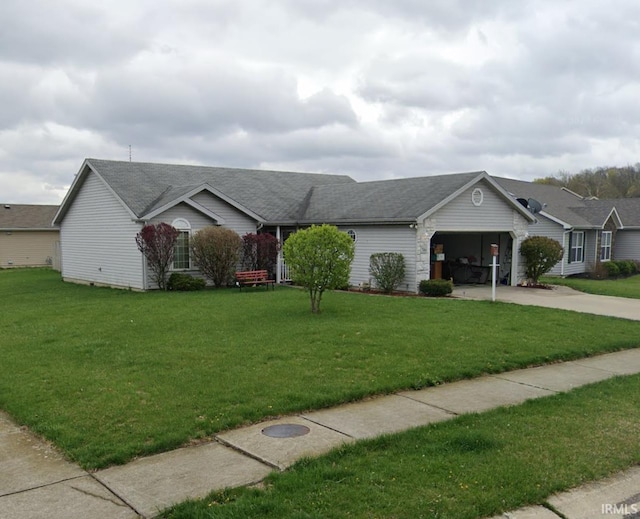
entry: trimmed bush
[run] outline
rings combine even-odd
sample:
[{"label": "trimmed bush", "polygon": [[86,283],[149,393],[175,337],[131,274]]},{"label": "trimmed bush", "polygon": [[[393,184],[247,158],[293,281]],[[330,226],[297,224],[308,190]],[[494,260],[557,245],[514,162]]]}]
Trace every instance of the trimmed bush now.
[{"label": "trimmed bush", "polygon": [[618,268],[621,276],[629,276],[635,273],[635,265],[632,261],[622,260],[613,262],[618,266]]},{"label": "trimmed bush", "polygon": [[204,289],[206,284],[204,280],[200,278],[196,278],[190,275],[177,272],[175,272],[170,275],[167,285],[168,290],[179,291],[195,291]]},{"label": "trimmed bush", "polygon": [[420,281],[419,288],[420,293],[426,296],[435,297],[439,297],[446,296],[452,293],[453,287],[452,281],[443,279],[432,279],[430,280],[424,280]]},{"label": "trimmed bush", "polygon": [[620,269],[617,263],[613,261],[609,261],[611,262],[606,262],[602,264],[607,273],[608,277],[613,278],[618,277],[620,274]]},{"label": "trimmed bush", "polygon": [[520,254],[524,257],[526,266],[526,277],[536,285],[540,277],[550,271],[563,257],[563,248],[559,242],[546,236],[531,236],[523,241],[520,247]]},{"label": "trimmed bush", "polygon": [[379,289],[386,293],[392,293],[404,279],[405,275],[405,262],[404,257],[401,253],[389,252],[384,253],[375,253],[370,256],[370,273]]},{"label": "trimmed bush", "polygon": [[291,270],[293,282],[306,288],[310,296],[311,310],[314,314],[320,313],[320,303],[325,290],[330,290],[340,287],[348,286],[351,267],[355,252],[355,245],[350,236],[331,225],[324,224],[319,226],[314,225],[309,228],[298,230],[287,239],[283,246],[284,259]]},{"label": "trimmed bush", "polygon": [[216,287],[220,287],[232,282],[235,270],[239,261],[242,245],[242,241],[239,235],[231,229],[217,226],[207,226],[196,232],[191,239],[191,250],[194,261],[204,276],[211,280]]}]

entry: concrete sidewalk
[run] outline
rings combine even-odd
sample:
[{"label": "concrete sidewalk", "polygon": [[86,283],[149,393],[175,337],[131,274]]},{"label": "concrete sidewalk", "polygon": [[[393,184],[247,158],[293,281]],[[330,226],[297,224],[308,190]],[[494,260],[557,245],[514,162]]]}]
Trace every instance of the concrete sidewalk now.
[{"label": "concrete sidewalk", "polygon": [[[539,306],[628,319],[633,320],[640,320],[640,299],[627,298],[586,294],[567,287],[554,285],[551,289],[546,289],[504,286],[496,286],[496,301],[535,306]],[[491,285],[463,285],[454,287],[452,295],[459,298],[478,300],[491,300]]]},{"label": "concrete sidewalk", "polygon": [[[640,373],[640,348],[569,362],[521,370],[414,391],[408,391],[324,410],[292,416],[222,433],[210,442],[136,460],[128,464],[90,473],[65,460],[51,447],[0,413],[0,519],[150,518],[166,507],[190,498],[204,497],[211,491],[257,483],[273,470],[283,470],[302,457],[320,455],[341,444],[449,419],[463,413],[480,412],[500,406],[517,404],[616,376]],[[617,479],[551,498],[549,502],[568,518],[605,517],[624,517],[612,513],[615,506],[625,502],[629,512],[638,500],[640,489],[640,468],[621,475]],[[536,507],[504,516],[522,519],[537,517],[559,517],[546,508]]]}]

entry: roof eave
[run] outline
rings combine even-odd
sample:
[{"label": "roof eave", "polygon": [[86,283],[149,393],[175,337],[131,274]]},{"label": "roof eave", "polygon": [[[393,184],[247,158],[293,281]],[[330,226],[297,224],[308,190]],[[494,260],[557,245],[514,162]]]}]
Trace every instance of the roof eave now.
[{"label": "roof eave", "polygon": [[297,225],[318,225],[322,224],[339,225],[390,225],[411,224],[416,223],[416,219],[409,217],[400,217],[396,218],[352,218],[348,219],[346,218],[314,220],[301,220],[296,222]]}]

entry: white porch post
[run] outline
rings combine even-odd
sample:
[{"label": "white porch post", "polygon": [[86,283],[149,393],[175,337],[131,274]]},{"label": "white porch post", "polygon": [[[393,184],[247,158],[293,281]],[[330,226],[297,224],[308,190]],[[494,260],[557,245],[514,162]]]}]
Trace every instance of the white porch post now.
[{"label": "white porch post", "polygon": [[276,238],[279,245],[279,248],[277,256],[276,267],[276,283],[280,284],[282,280],[281,277],[282,263],[281,230],[280,226],[276,226]]},{"label": "white porch post", "polygon": [[528,222],[514,212],[514,223],[512,236],[513,240],[512,249],[512,259],[511,282],[511,286],[517,286],[519,281],[523,276],[525,272],[520,272],[520,246],[522,242],[528,235]]},{"label": "white porch post", "polygon": [[432,236],[436,233],[436,222],[430,219],[427,219],[417,224],[416,231],[416,284],[413,290],[417,293],[420,281],[430,279],[431,249],[430,244]]}]

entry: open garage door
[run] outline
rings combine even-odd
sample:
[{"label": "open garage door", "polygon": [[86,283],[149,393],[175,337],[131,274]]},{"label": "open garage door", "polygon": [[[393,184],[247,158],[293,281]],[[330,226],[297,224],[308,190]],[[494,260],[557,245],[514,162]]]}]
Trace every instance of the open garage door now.
[{"label": "open garage door", "polygon": [[492,257],[490,251],[491,244],[499,245],[498,268],[498,283],[511,285],[512,266],[513,240],[509,232],[490,232],[486,233],[476,232],[436,232],[431,239],[432,256],[431,254],[431,278],[453,279],[454,284],[482,284],[491,282],[491,269]]}]

